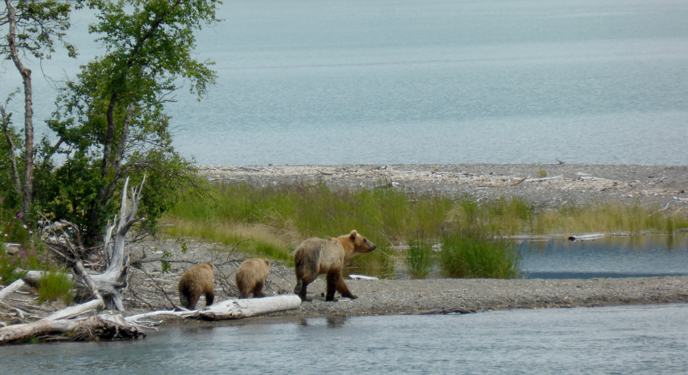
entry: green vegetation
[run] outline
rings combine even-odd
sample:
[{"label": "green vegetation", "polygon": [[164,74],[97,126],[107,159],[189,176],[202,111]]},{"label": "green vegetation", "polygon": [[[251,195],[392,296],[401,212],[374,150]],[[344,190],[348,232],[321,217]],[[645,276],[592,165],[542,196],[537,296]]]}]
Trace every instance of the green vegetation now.
[{"label": "green vegetation", "polygon": [[[169,213],[165,220],[169,225],[168,234],[200,237],[238,247],[248,253],[291,262],[291,252],[300,241],[310,236],[325,237],[336,236],[356,229],[379,246],[375,252],[354,258],[350,272],[363,272],[384,277],[393,275],[399,252],[393,249],[398,245],[407,244],[411,247],[402,257],[412,277],[427,277],[434,262],[438,262],[444,274],[461,277],[515,277],[518,263],[513,244],[506,240],[493,240],[517,234],[553,234],[599,232],[626,232],[634,234],[644,232],[671,233],[681,228],[688,228],[688,218],[677,213],[667,214],[638,205],[626,206],[619,204],[598,203],[585,207],[567,207],[557,210],[538,210],[529,203],[517,198],[480,202],[470,198],[455,200],[436,195],[409,196],[400,190],[391,188],[364,190],[333,190],[322,184],[313,186],[304,184],[267,186],[260,187],[247,184],[218,184],[212,186],[212,193],[204,195],[187,194]],[[431,243],[441,243],[443,249],[435,260],[428,248]],[[490,268],[485,262],[494,263]]]},{"label": "green vegetation", "polygon": [[[31,269],[39,266],[39,262],[36,258],[36,250],[25,250],[34,247],[30,240],[32,240],[30,231],[21,219],[21,214],[15,213],[4,207],[4,201],[0,197],[0,282],[4,284],[9,284],[22,277],[23,273],[17,272],[17,269]],[[5,245],[7,243],[17,243],[19,247],[16,252],[10,253]]]},{"label": "green vegetation", "polygon": [[48,301],[54,301],[60,298],[67,306],[74,298],[74,292],[73,290],[74,286],[66,273],[57,271],[47,271],[39,281],[38,285],[39,301],[42,303]]},{"label": "green vegetation", "polygon": [[409,249],[406,258],[406,264],[408,271],[412,278],[421,279],[427,278],[431,271],[434,262],[432,250],[432,245],[426,241],[418,239],[414,239],[409,242]]},{"label": "green vegetation", "polygon": [[[215,11],[220,0],[181,1],[153,0],[80,0],[74,3],[66,1],[23,0],[8,2],[0,17],[9,26],[1,36],[0,54],[14,62],[24,85],[0,101],[0,186],[0,196],[11,200],[22,213],[24,224],[33,225],[42,214],[51,220],[67,220],[75,225],[80,239],[90,246],[101,240],[106,223],[115,215],[125,179],[130,178],[133,186],[147,177],[138,213],[146,218],[137,229],[153,232],[160,217],[179,197],[180,188],[204,186],[191,169],[192,161],[184,159],[173,149],[169,118],[164,107],[174,92],[185,86],[200,99],[214,83],[216,76],[210,61],[199,61],[194,53],[197,30],[217,22]],[[22,93],[26,102],[31,104],[31,70],[23,66],[28,57],[48,60],[59,44],[74,58],[77,49],[63,39],[70,25],[69,18],[73,7],[89,8],[97,18],[87,29],[105,50],[91,61],[81,66],[75,78],[61,87],[56,102],[56,110],[46,122],[52,132],[34,146],[32,107],[25,107],[23,132],[15,127],[13,113],[6,111],[12,98]]]},{"label": "green vegetation", "polygon": [[537,177],[539,178],[543,178],[547,177],[547,172],[542,167],[538,167]]},{"label": "green vegetation", "polygon": [[520,263],[520,256],[512,241],[492,237],[484,234],[477,230],[464,230],[457,232],[442,235],[442,249],[439,255],[439,262],[443,275],[447,277],[464,278],[499,278],[506,279],[519,277]]}]

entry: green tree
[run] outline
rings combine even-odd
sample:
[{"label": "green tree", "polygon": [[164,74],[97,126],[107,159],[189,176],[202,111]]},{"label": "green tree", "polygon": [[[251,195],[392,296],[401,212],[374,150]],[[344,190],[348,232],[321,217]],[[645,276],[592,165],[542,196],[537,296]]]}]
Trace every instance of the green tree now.
[{"label": "green tree", "polygon": [[[67,1],[45,0],[4,0],[5,9],[0,14],[0,27],[9,27],[5,38],[0,39],[0,54],[3,59],[11,60],[22,78],[24,98],[24,135],[23,144],[15,145],[17,140],[11,125],[11,113],[6,113],[6,103],[0,106],[2,129],[5,136],[0,142],[0,149],[8,149],[10,166],[6,171],[11,171],[13,175],[0,177],[0,179],[11,180],[16,194],[22,196],[22,211],[26,219],[30,216],[34,190],[33,186],[34,160],[33,101],[31,71],[24,63],[24,58],[33,57],[40,60],[50,59],[57,43],[61,43],[71,58],[76,56],[75,48],[63,39],[70,25],[69,18],[72,4]],[[16,154],[23,151],[23,163],[18,162]],[[23,182],[19,171],[23,167]]]},{"label": "green tree", "polygon": [[[141,213],[147,217],[147,226],[154,226],[158,218],[178,197],[180,188],[197,181],[192,172],[190,162],[178,155],[172,147],[169,127],[170,117],[164,113],[164,104],[173,100],[172,94],[188,82],[191,93],[201,98],[209,85],[214,84],[216,75],[210,68],[212,61],[199,62],[191,56],[196,44],[194,31],[216,22],[215,9],[220,0],[84,0],[79,3],[96,11],[98,21],[89,27],[89,32],[99,35],[98,41],[104,45],[106,53],[83,66],[74,81],[68,83],[57,99],[57,108],[48,126],[58,134],[58,141],[52,145],[44,140],[41,149],[44,162],[40,168],[41,181],[40,194],[42,207],[59,217],[68,219],[78,226],[87,240],[94,241],[101,233],[107,219],[111,217],[123,179],[130,175],[133,185],[147,174]],[[62,154],[66,162],[56,167],[52,162],[54,154]]]}]

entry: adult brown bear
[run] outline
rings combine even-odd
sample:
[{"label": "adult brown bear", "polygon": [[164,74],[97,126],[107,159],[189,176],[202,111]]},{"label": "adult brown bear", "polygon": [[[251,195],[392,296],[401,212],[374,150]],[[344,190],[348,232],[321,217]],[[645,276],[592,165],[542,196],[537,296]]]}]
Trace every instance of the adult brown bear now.
[{"label": "adult brown bear", "polygon": [[270,271],[270,265],[268,259],[253,258],[255,259],[248,259],[242,263],[236,273],[235,278],[237,286],[240,292],[241,298],[248,298],[249,294],[253,293],[253,298],[264,297],[265,293],[262,291],[266,278]]},{"label": "adult brown bear", "polygon": [[183,306],[189,309],[195,309],[197,303],[201,295],[205,295],[206,307],[212,305],[214,298],[214,279],[213,272],[214,266],[211,264],[198,264],[187,271],[181,278],[178,286],[180,301]]},{"label": "adult brown bear", "polygon": [[358,298],[350,292],[342,277],[342,270],[346,259],[358,253],[367,253],[376,249],[376,245],[371,242],[354,230],[348,234],[335,238],[324,239],[318,238],[311,238],[304,241],[300,244],[294,253],[297,284],[294,291],[303,301],[311,301],[307,297],[307,286],[321,274],[326,274],[327,286],[326,301],[337,301],[334,297],[335,291],[339,291],[342,296],[353,299]]}]

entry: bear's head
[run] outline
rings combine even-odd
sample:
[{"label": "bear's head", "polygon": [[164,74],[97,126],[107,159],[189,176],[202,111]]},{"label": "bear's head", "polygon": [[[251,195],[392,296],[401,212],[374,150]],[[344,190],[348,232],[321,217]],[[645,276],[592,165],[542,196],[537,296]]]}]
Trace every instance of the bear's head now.
[{"label": "bear's head", "polygon": [[349,236],[350,241],[354,244],[354,253],[366,253],[374,251],[376,249],[376,245],[367,239],[362,235],[358,234],[356,230],[352,230]]}]

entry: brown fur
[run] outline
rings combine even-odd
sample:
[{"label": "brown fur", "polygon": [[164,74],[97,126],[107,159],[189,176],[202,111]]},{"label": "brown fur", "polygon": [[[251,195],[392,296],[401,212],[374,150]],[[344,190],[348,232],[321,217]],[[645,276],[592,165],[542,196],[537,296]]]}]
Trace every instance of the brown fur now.
[{"label": "brown fur", "polygon": [[195,309],[198,301],[201,295],[205,295],[206,307],[212,305],[214,298],[214,277],[213,272],[214,266],[211,264],[198,264],[187,271],[180,280],[178,287],[181,305],[189,309]]},{"label": "brown fur", "polygon": [[237,271],[235,277],[236,283],[241,295],[241,298],[248,298],[249,294],[252,293],[254,298],[265,297],[265,293],[262,291],[266,278],[270,271],[270,262],[266,259],[261,259],[256,258],[252,259],[249,259],[243,262]]},{"label": "brown fur", "polygon": [[307,286],[321,274],[327,274],[327,288],[326,301],[337,301],[334,297],[336,290],[343,296],[353,299],[358,298],[350,292],[342,277],[342,270],[346,259],[356,254],[372,252],[377,246],[353,230],[349,234],[327,239],[311,238],[302,242],[294,253],[297,284],[294,291],[303,301],[311,301],[307,297]]}]

